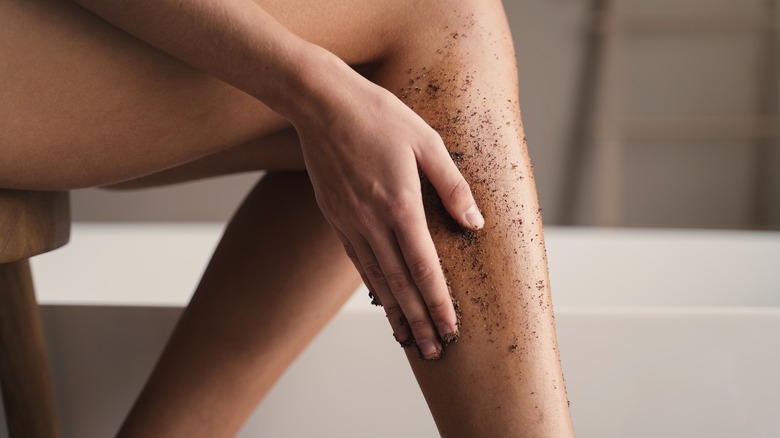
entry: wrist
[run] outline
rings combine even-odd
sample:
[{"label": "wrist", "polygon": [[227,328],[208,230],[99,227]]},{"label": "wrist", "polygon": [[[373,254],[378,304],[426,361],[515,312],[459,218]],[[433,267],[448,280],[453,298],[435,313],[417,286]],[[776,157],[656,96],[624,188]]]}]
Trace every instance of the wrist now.
[{"label": "wrist", "polygon": [[357,73],[348,65],[334,54],[318,46],[307,43],[308,47],[304,48],[305,52],[300,57],[291,75],[291,80],[288,86],[288,99],[279,111],[284,116],[296,127],[301,125],[314,123],[329,126],[331,120],[339,116],[354,98],[354,94],[357,88],[368,81]]}]

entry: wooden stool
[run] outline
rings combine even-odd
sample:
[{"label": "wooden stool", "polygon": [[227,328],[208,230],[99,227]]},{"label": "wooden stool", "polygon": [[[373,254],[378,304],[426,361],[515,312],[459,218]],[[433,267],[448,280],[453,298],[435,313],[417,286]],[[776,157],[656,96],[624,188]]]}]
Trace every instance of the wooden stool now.
[{"label": "wooden stool", "polygon": [[28,259],[33,256],[53,250],[68,242],[70,229],[69,192],[46,192],[7,190],[0,190],[0,384],[10,437],[46,438],[59,436],[55,405],[40,316],[35,296]]}]

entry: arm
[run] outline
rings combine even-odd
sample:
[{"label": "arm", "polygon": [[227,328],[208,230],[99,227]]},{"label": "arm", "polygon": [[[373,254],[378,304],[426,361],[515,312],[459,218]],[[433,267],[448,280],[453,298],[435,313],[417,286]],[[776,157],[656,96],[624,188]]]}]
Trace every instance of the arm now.
[{"label": "arm", "polygon": [[316,80],[313,75],[322,71],[324,65],[329,64],[330,70],[337,66],[334,57],[322,49],[306,42],[290,32],[253,2],[240,0],[216,1],[187,1],[186,6],[174,1],[107,1],[77,0],[80,4],[115,25],[166,52],[254,96],[282,115],[289,118],[311,104]]},{"label": "arm", "polygon": [[455,314],[423,212],[418,165],[434,186],[448,211],[464,226],[479,228],[483,223],[468,185],[450,158],[439,135],[411,110],[390,93],[361,77],[333,54],[294,35],[253,2],[240,0],[216,1],[203,0],[186,2],[186,7],[172,0],[131,2],[80,0],[79,3],[117,26],[168,53],[252,95],[289,120],[298,131],[304,156],[320,207],[339,235],[347,251],[369,287],[384,304],[397,339],[404,341],[413,337],[427,359],[436,357],[441,348],[441,339],[453,337],[457,330]]}]

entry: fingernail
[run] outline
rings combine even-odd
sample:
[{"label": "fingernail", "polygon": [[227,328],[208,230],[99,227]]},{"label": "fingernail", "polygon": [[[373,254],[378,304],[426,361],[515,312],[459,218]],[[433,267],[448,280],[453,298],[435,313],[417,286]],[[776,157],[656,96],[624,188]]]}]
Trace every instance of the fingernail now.
[{"label": "fingernail", "polygon": [[444,336],[442,340],[443,345],[444,347],[448,346],[453,343],[457,342],[459,338],[459,332],[455,332]]},{"label": "fingernail", "polygon": [[393,336],[397,342],[401,345],[402,348],[408,348],[414,345],[415,343],[414,337],[408,328],[408,324],[405,317],[401,314],[398,319],[398,326],[394,326],[394,331]]},{"label": "fingernail", "polygon": [[403,339],[400,339],[399,335],[393,333],[393,336],[396,342],[398,342],[401,347],[405,349],[408,348],[412,347],[414,344],[414,340],[412,336],[408,335]]},{"label": "fingernail", "polygon": [[444,322],[439,322],[441,323],[437,323],[437,329],[441,338],[446,345],[448,339],[452,339],[453,336],[455,336],[456,329],[453,329],[448,323]]},{"label": "fingernail", "polygon": [[432,341],[428,340],[422,340],[417,343],[419,349],[424,359],[428,360],[437,358],[439,354],[439,349]]},{"label": "fingernail", "polygon": [[450,330],[450,331],[442,335],[441,334],[442,348],[443,348],[448,346],[453,343],[458,341],[459,337],[459,331],[455,330],[455,331]]},{"label": "fingernail", "polygon": [[483,217],[479,211],[478,207],[474,203],[466,212],[465,216],[466,220],[473,228],[478,229],[482,228],[485,222]]}]

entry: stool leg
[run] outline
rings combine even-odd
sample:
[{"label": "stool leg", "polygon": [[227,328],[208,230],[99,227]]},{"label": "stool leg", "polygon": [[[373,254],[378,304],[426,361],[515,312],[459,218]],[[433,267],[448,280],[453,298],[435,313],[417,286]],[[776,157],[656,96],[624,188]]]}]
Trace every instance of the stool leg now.
[{"label": "stool leg", "polygon": [[40,315],[34,292],[30,268],[28,259],[16,262],[0,264],[0,383],[10,437],[50,438],[59,436],[51,379],[46,354]]}]

